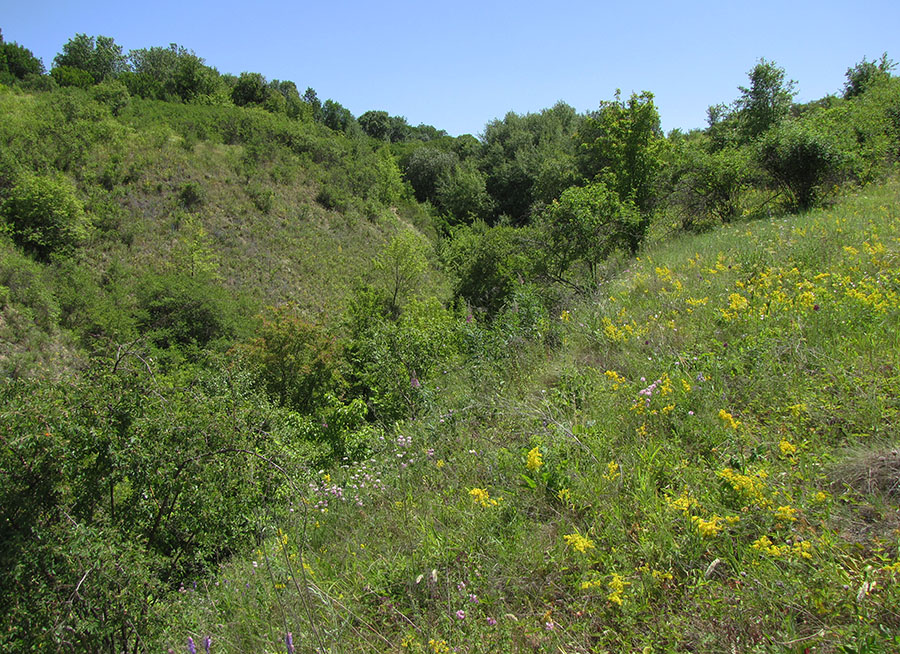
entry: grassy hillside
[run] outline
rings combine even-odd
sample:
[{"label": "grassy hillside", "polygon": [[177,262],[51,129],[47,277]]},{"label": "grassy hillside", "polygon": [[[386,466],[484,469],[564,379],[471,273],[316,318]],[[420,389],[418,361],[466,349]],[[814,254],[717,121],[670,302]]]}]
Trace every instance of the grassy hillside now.
[{"label": "grassy hillside", "polygon": [[[271,510],[282,516],[252,554],[223,565],[214,579],[184,579],[181,591],[161,604],[165,625],[156,647],[183,648],[189,635],[199,645],[208,635],[217,651],[360,651],[441,652],[762,651],[871,652],[896,649],[900,618],[898,388],[900,365],[900,184],[895,180],[809,214],[738,224],[664,244],[641,255],[590,300],[572,305],[541,324],[531,344],[488,374],[476,356],[423,387],[423,411],[373,448],[369,456],[326,471],[311,471]],[[456,329],[473,341],[479,326],[461,320]]]}]

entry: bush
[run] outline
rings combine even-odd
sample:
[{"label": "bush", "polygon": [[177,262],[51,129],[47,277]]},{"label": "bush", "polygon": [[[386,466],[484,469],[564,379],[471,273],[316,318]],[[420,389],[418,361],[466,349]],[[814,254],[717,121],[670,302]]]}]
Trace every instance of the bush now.
[{"label": "bush", "polygon": [[765,171],[769,173],[777,185],[790,195],[792,204],[800,211],[813,207],[820,199],[822,185],[830,181],[836,181],[845,157],[836,145],[834,140],[810,127],[794,122],[786,122],[770,130],[762,139],[759,146],[759,160]]},{"label": "bush", "polygon": [[89,234],[90,222],[76,193],[75,187],[63,175],[39,176],[27,173],[22,175],[10,191],[2,207],[2,214],[15,241],[27,251],[42,259],[47,259],[51,253],[66,253],[84,242]]}]

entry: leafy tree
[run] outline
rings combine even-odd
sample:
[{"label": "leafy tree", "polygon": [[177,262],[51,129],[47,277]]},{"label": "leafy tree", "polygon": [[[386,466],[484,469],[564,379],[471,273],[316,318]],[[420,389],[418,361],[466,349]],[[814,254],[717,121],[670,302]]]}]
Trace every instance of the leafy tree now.
[{"label": "leafy tree", "polygon": [[887,53],[885,51],[878,62],[863,60],[847,70],[846,75],[847,80],[844,85],[843,96],[848,99],[860,95],[873,85],[883,80],[890,78],[892,70],[896,67],[896,63],[887,57]]},{"label": "leafy tree", "polygon": [[352,131],[357,122],[350,111],[345,108],[339,103],[329,99],[325,101],[322,107],[322,121],[325,125],[333,130],[348,133]]},{"label": "leafy tree", "polygon": [[374,262],[375,270],[381,274],[381,284],[390,299],[388,304],[391,315],[400,316],[401,306],[418,286],[428,267],[427,254],[431,246],[422,235],[411,229],[404,229],[394,236]]},{"label": "leafy tree", "polygon": [[9,43],[4,41],[0,32],[0,83],[10,79],[24,80],[28,75],[43,75],[45,71],[42,61],[33,55],[31,51],[15,42]]},{"label": "leafy tree", "polygon": [[133,69],[133,74],[123,74],[123,80],[132,94],[158,99],[176,98],[186,102],[199,97],[214,94],[219,85],[218,73],[213,69],[205,65],[204,60],[191,51],[172,42],[168,48],[154,47],[129,51],[128,57]]},{"label": "leafy tree", "polygon": [[546,254],[550,263],[549,268],[558,280],[562,280],[573,263],[580,261],[586,265],[592,282],[596,282],[598,265],[619,247],[630,248],[636,240],[635,233],[641,229],[641,217],[631,201],[623,202],[615,191],[608,189],[603,183],[597,182],[583,187],[573,187],[567,190],[544,211],[539,223],[547,239]]},{"label": "leafy tree", "polygon": [[487,194],[485,176],[471,161],[453,168],[439,176],[434,195],[434,201],[439,210],[455,219],[455,222],[464,222],[469,223],[475,220],[489,218],[493,203],[491,197]]},{"label": "leafy tree", "polygon": [[255,105],[261,105],[265,103],[269,96],[270,91],[265,77],[259,73],[243,72],[239,77],[235,85],[232,90],[231,95],[234,104],[238,106]]},{"label": "leafy tree", "polygon": [[708,152],[705,141],[681,143],[672,163],[672,198],[681,208],[683,213],[682,228],[691,229],[696,219],[707,216],[725,223],[738,214],[740,194],[751,181],[752,162],[751,151],[747,148],[728,148]]},{"label": "leafy tree", "polygon": [[632,203],[640,213],[642,219],[628,231],[628,247],[632,252],[636,251],[649,225],[650,214],[657,196],[657,177],[663,162],[662,155],[665,143],[660,124],[660,118],[651,93],[645,91],[640,94],[633,93],[627,102],[622,102],[618,91],[615,100],[601,103],[600,108],[587,117],[580,133],[579,167],[586,178],[602,181],[605,188],[616,193],[623,203]]},{"label": "leafy tree", "polygon": [[117,79],[115,80],[109,79],[95,86],[92,90],[92,96],[98,102],[108,107],[113,115],[118,116],[121,111],[127,106],[130,101],[131,97],[126,85]]},{"label": "leafy tree", "polygon": [[88,71],[77,68],[66,66],[57,66],[52,69],[50,74],[59,86],[68,87],[86,88],[90,86],[94,83],[94,78]]},{"label": "leafy tree", "polygon": [[772,177],[777,185],[789,194],[796,209],[805,210],[815,205],[819,198],[822,185],[836,176],[845,158],[833,138],[808,125],[788,121],[768,132],[759,144],[759,157],[761,165]]},{"label": "leafy tree", "polygon": [[750,87],[739,87],[741,94],[735,104],[739,117],[742,132],[746,140],[753,140],[775,125],[788,115],[792,105],[796,82],[792,80],[785,81],[785,71],[774,63],[761,59],[749,73]]},{"label": "leafy tree", "polygon": [[371,137],[380,140],[390,140],[391,122],[389,115],[386,111],[376,111],[370,110],[360,115],[357,119],[363,131]]},{"label": "leafy tree", "polygon": [[84,210],[75,188],[63,175],[41,176],[25,173],[10,190],[0,210],[15,241],[27,251],[31,252],[41,259],[48,259],[50,254],[57,252],[65,253],[84,242],[88,236],[90,221]]},{"label": "leafy tree", "polygon": [[416,148],[409,156],[404,169],[404,174],[412,187],[418,200],[422,202],[435,199],[439,182],[450,176],[457,165],[459,160],[455,154],[430,146]]},{"label": "leafy tree", "polygon": [[113,38],[104,36],[91,37],[84,34],[77,34],[63,46],[63,51],[54,58],[54,65],[58,67],[65,66],[82,70],[90,73],[95,82],[100,82],[108,78],[116,76],[127,69],[127,59],[122,53],[122,47],[116,44]]},{"label": "leafy tree", "polygon": [[266,391],[282,405],[303,413],[311,413],[326,405],[328,394],[339,392],[343,382],[339,371],[340,351],[337,342],[320,327],[301,318],[297,313],[296,307],[288,304],[268,309],[262,317],[262,323],[253,339],[241,349]]},{"label": "leafy tree", "polygon": [[317,95],[315,90],[308,86],[302,97],[303,102],[307,104],[311,109],[312,119],[317,122],[322,122],[323,118],[322,113],[322,104]]}]

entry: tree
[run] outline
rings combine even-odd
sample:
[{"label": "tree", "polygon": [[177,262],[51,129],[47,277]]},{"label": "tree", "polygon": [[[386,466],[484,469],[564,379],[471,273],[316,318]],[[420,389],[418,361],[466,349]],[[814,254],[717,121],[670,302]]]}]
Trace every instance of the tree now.
[{"label": "tree", "polygon": [[759,144],[759,157],[761,165],[772,177],[779,186],[789,194],[795,207],[800,210],[810,209],[819,198],[820,190],[823,184],[838,173],[844,158],[834,139],[809,126],[791,121],[787,121],[766,134]]},{"label": "tree", "polygon": [[90,73],[96,84],[108,78],[116,76],[127,69],[127,59],[122,53],[122,47],[116,44],[113,38],[104,36],[91,37],[84,34],[77,34],[63,46],[63,51],[54,58],[54,65],[58,67],[65,66],[82,70]]},{"label": "tree", "polygon": [[631,248],[635,240],[634,232],[641,229],[641,217],[631,201],[622,201],[617,193],[598,181],[583,187],[573,187],[568,189],[544,211],[540,221],[540,225],[547,239],[547,255],[550,262],[549,268],[558,279],[562,279],[573,263],[581,261],[587,266],[591,281],[596,283],[599,264],[619,247]]},{"label": "tree", "polygon": [[739,87],[742,96],[734,103],[739,116],[742,134],[746,140],[754,140],[788,115],[792,105],[796,82],[792,80],[785,81],[785,71],[774,63],[761,59],[749,73],[750,87]]},{"label": "tree", "polygon": [[389,308],[395,318],[400,315],[401,305],[418,285],[428,267],[427,255],[430,245],[422,235],[411,229],[405,229],[394,236],[375,261],[374,268],[382,274],[382,284],[390,298]]},{"label": "tree", "polygon": [[263,105],[268,98],[270,91],[265,77],[259,73],[242,72],[233,89],[231,94],[232,100],[236,106],[257,105]]},{"label": "tree", "polygon": [[129,51],[129,57],[133,70],[133,75],[123,75],[126,84],[132,94],[158,99],[177,98],[185,102],[200,96],[213,94],[219,85],[218,73],[213,69],[205,65],[204,60],[191,51],[172,42],[168,48],[154,47]]},{"label": "tree", "polygon": [[843,90],[843,96],[848,99],[862,94],[874,84],[891,77],[891,71],[896,67],[896,63],[888,58],[885,51],[877,63],[868,61],[864,57],[862,61],[847,70],[846,75],[847,80]]},{"label": "tree", "polygon": [[15,42],[9,43],[3,41],[2,32],[0,32],[0,82],[4,82],[6,78],[12,78],[23,81],[27,75],[41,75],[45,72],[43,63],[39,58],[35,57],[31,51]]},{"label": "tree", "polygon": [[404,171],[406,177],[413,189],[417,199],[421,202],[428,200],[434,201],[437,191],[439,181],[449,176],[460,161],[456,154],[428,146],[418,148],[409,155]]},{"label": "tree", "polygon": [[579,165],[585,178],[603,182],[607,189],[615,192],[623,203],[633,203],[641,215],[641,221],[630,230],[628,247],[632,252],[636,251],[647,229],[656,197],[657,176],[662,166],[662,154],[665,142],[660,125],[659,113],[653,101],[653,94],[645,91],[640,94],[633,93],[627,102],[622,102],[618,90],[614,101],[601,103],[600,109],[587,117],[580,133]]},{"label": "tree", "polygon": [[241,348],[266,391],[282,405],[303,413],[312,413],[326,405],[328,394],[338,391],[343,382],[339,371],[340,349],[335,339],[327,334],[322,328],[299,317],[293,304],[269,309],[262,317],[262,324],[253,340]]},{"label": "tree", "polygon": [[365,112],[357,119],[363,131],[370,137],[380,140],[390,140],[390,135],[391,123],[389,115],[386,111],[377,111],[371,110]]}]

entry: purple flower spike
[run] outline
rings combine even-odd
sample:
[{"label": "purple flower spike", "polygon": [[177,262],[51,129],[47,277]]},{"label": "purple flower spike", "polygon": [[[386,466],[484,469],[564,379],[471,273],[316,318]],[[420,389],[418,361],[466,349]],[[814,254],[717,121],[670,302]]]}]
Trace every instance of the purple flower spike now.
[{"label": "purple flower spike", "polygon": [[288,654],[294,654],[294,648],[292,636],[292,632],[287,632],[285,638],[285,642]]},{"label": "purple flower spike", "polygon": [[204,646],[206,654],[210,654],[211,642],[211,637],[207,635],[204,639]]},{"label": "purple flower spike", "polygon": [[187,643],[187,647],[189,654],[196,654],[196,647],[192,638],[188,636]]}]

